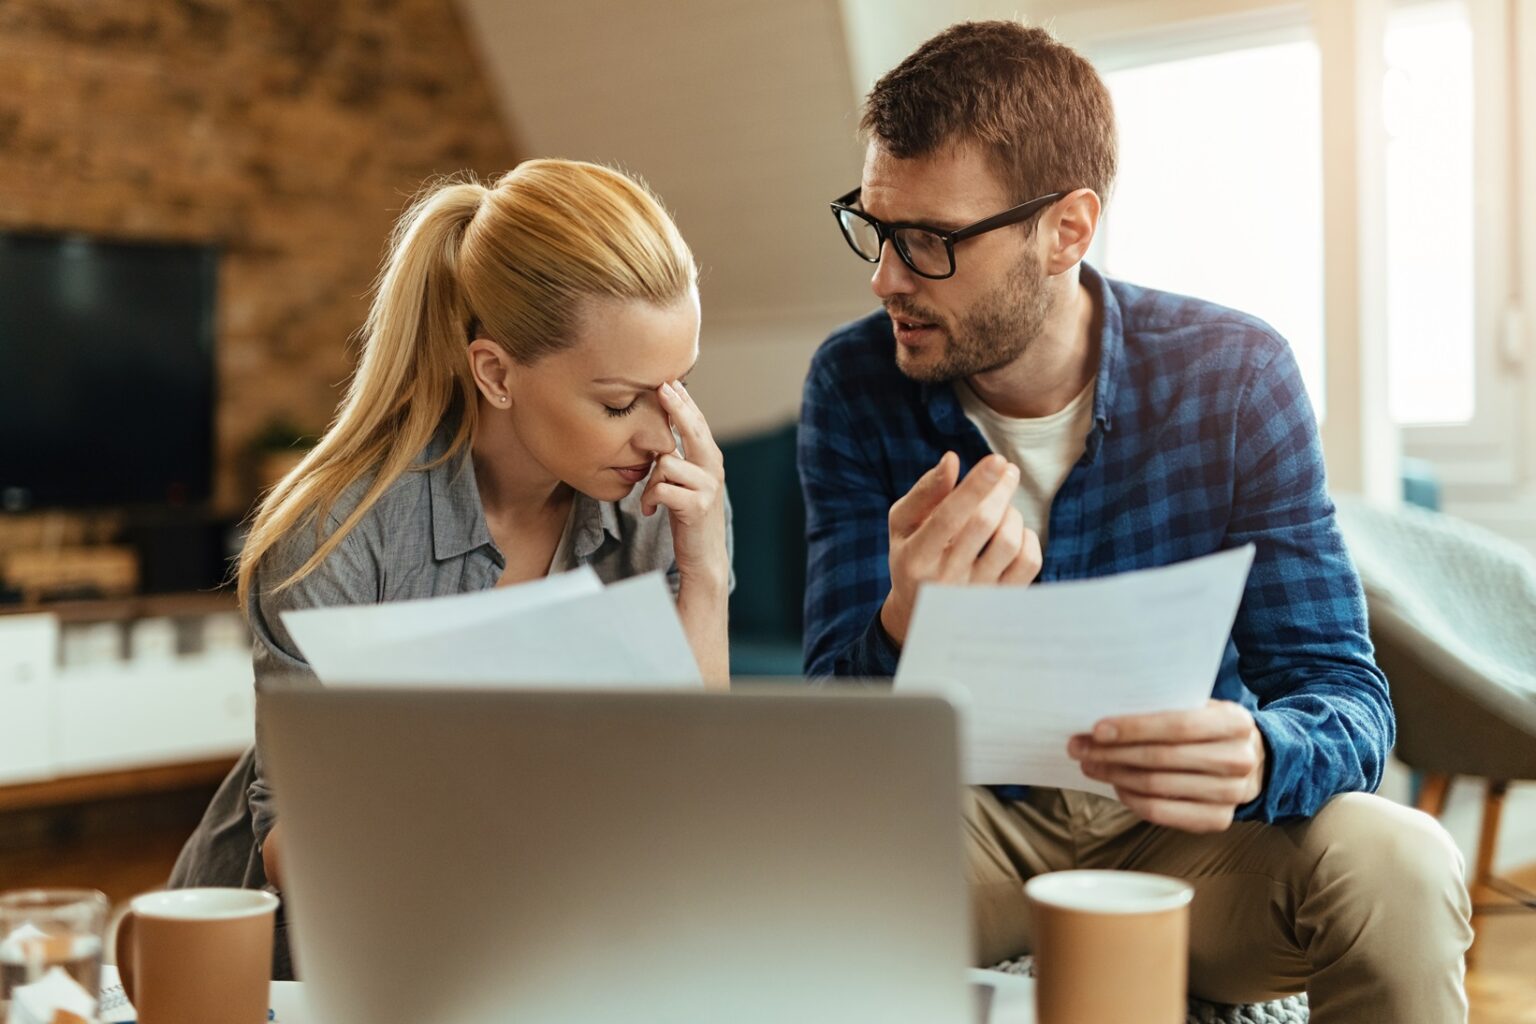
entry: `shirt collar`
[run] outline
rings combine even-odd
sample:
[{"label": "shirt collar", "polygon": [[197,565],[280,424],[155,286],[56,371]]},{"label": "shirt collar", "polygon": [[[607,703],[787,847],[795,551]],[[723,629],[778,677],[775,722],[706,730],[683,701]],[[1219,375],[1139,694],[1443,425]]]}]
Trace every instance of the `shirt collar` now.
[{"label": "shirt collar", "polygon": [[[1080,266],[1080,280],[1093,296],[1100,310],[1099,363],[1094,391],[1093,414],[1094,425],[1087,442],[1089,459],[1096,457],[1102,434],[1113,429],[1111,414],[1116,393],[1120,365],[1123,361],[1124,340],[1122,311],[1106,279],[1085,261]],[[920,394],[935,426],[951,438],[967,437],[973,428],[965,415],[951,383],[920,383]]]},{"label": "shirt collar", "polygon": [[[499,554],[490,533],[478,492],[470,446],[467,442],[451,457],[443,458],[453,442],[457,430],[446,425],[436,433],[424,453],[430,496],[434,559],[442,561],[461,556],[482,546],[488,546]],[[573,552],[579,560],[586,561],[602,546],[606,537],[622,540],[620,517],[615,503],[597,500],[577,491],[572,510]]]},{"label": "shirt collar", "polygon": [[586,562],[598,551],[607,537],[622,541],[619,516],[616,503],[600,501],[580,492],[576,492],[572,512],[572,551],[579,561]]},{"label": "shirt collar", "polygon": [[427,473],[430,496],[434,559],[442,561],[461,556],[492,541],[478,493],[470,447],[467,440],[453,456],[444,458],[458,431],[450,425],[444,425],[431,440],[423,456],[429,467]]},{"label": "shirt collar", "polygon": [[1114,406],[1121,366],[1124,360],[1124,325],[1121,307],[1106,279],[1085,261],[1081,264],[1080,281],[1093,295],[1098,304],[1100,316],[1099,347],[1099,364],[1094,401],[1095,434],[1100,427],[1105,433],[1113,429],[1111,411]]}]

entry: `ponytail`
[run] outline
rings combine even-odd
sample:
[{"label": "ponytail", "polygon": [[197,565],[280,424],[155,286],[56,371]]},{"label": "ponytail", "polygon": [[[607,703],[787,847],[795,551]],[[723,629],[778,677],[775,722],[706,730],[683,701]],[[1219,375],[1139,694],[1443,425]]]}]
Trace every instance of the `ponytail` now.
[{"label": "ponytail", "polygon": [[284,536],[310,517],[328,513],[347,488],[361,475],[376,468],[374,481],[352,511],[293,575],[277,584],[277,591],[290,586],[320,565],[398,477],[407,470],[446,418],[457,414],[459,427],[449,451],[455,453],[471,433],[476,406],[464,351],[469,318],[457,280],[458,253],[466,229],[478,211],[487,190],[474,181],[452,181],[421,194],[396,225],[367,320],[361,359],[330,429],[298,465],[264,497],[240,556],[237,573],[238,600],[245,606],[259,561]]}]

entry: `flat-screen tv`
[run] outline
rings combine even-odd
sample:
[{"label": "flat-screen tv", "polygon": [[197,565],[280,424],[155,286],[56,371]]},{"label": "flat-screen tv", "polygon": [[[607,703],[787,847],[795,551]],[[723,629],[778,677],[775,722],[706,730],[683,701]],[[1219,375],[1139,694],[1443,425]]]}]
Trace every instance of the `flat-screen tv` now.
[{"label": "flat-screen tv", "polygon": [[216,250],[209,246],[112,241],[72,235],[0,234],[0,510],[202,505],[211,493],[214,443]]}]

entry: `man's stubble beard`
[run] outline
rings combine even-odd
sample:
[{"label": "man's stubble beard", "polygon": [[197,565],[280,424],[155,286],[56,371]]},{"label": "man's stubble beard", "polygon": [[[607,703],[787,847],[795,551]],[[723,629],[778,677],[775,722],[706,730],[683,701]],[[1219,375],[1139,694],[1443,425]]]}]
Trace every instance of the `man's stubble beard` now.
[{"label": "man's stubble beard", "polygon": [[[1051,302],[1045,286],[1046,276],[1039,261],[1029,254],[1022,259],[1015,274],[1008,275],[996,290],[981,300],[951,329],[940,328],[944,334],[942,350],[935,362],[913,365],[897,344],[897,367],[911,379],[926,383],[946,383],[997,369],[1015,361],[1042,332],[1051,310]],[[936,322],[919,307],[904,307],[898,304],[891,311],[910,312],[918,322]]]}]

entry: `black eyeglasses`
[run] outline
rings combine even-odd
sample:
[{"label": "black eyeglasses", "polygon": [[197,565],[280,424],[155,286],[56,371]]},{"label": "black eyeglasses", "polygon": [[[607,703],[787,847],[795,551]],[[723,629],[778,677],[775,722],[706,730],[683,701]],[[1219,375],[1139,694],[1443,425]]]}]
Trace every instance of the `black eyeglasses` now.
[{"label": "black eyeglasses", "polygon": [[884,243],[888,238],[905,265],[921,277],[932,279],[949,279],[955,272],[954,246],[963,240],[1023,221],[1067,195],[1065,191],[1041,196],[960,229],[947,232],[922,224],[906,222],[885,223],[852,205],[859,200],[861,189],[856,188],[830,204],[842,232],[851,249],[866,262],[878,264]]}]

